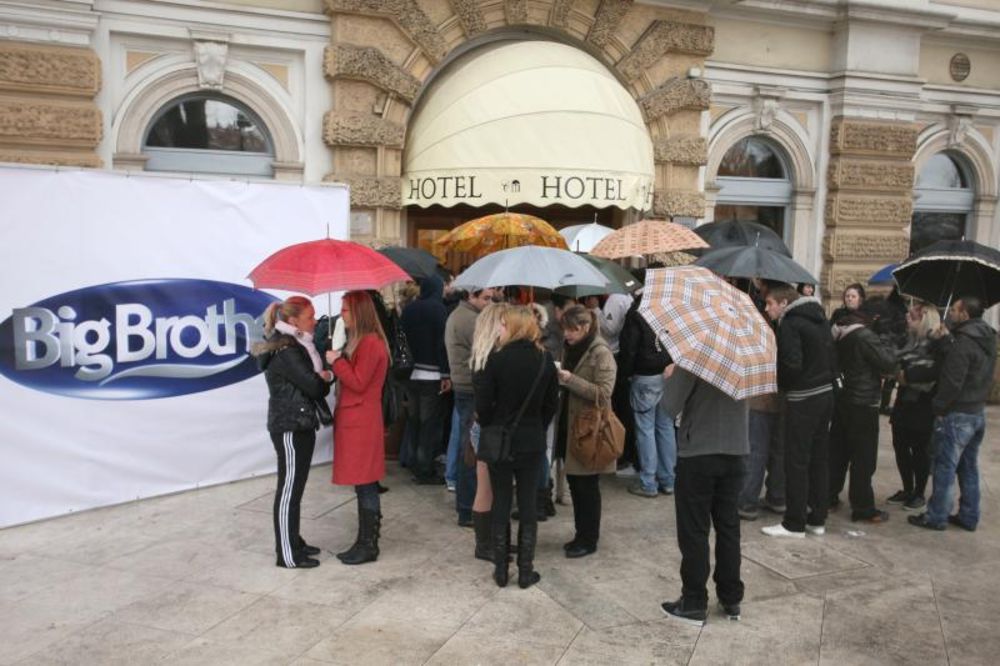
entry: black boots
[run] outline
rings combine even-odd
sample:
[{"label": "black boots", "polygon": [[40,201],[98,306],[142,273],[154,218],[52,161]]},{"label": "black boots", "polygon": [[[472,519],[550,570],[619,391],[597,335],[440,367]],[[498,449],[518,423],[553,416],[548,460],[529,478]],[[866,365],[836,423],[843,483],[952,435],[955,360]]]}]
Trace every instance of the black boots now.
[{"label": "black boots", "polygon": [[364,509],[359,507],[359,524],[357,540],[353,546],[347,551],[337,554],[337,558],[347,565],[355,565],[376,561],[380,551],[378,546],[381,522],[381,512]]},{"label": "black boots", "polygon": [[472,511],[472,517],[476,540],[475,551],[475,558],[487,561],[492,561],[492,526],[491,522],[492,512],[480,512]]},{"label": "black boots", "polygon": [[509,523],[506,529],[498,529],[498,525],[493,525],[492,532],[492,538],[494,570],[493,577],[497,585],[502,588],[507,586],[509,576],[508,565],[508,550],[510,538],[509,533]]},{"label": "black boots", "polygon": [[518,570],[518,584],[520,588],[525,589],[540,581],[541,576],[533,568],[533,560],[537,538],[537,524],[529,524],[522,523],[519,525],[517,562]]}]

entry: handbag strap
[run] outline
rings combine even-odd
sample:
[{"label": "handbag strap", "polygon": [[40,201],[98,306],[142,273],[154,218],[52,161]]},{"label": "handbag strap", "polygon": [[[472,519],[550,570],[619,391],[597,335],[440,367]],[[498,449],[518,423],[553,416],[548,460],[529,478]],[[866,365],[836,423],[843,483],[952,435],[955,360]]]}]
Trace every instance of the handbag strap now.
[{"label": "handbag strap", "polygon": [[514,420],[510,426],[511,431],[516,430],[516,429],[539,382],[544,372],[546,364],[546,356],[543,351],[539,370]]}]

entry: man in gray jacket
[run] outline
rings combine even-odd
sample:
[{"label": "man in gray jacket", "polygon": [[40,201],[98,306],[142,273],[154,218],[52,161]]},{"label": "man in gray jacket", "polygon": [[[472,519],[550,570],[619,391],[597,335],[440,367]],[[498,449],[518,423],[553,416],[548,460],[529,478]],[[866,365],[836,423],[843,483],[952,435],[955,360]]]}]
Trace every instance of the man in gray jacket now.
[{"label": "man in gray jacket", "polygon": [[703,625],[707,616],[707,583],[709,575],[709,530],[714,525],[716,533],[714,581],[720,609],[730,620],[739,620],[744,585],[740,577],[741,556],[738,499],[743,483],[746,457],[749,453],[748,434],[748,405],[745,400],[737,401],[713,386],[672,363],[663,374],[667,377],[662,404],[668,413],[681,415],[677,437],[677,454],[675,496],[677,536],[682,558],[681,566],[682,594],[678,600],[661,604],[664,613],[692,624]]}]

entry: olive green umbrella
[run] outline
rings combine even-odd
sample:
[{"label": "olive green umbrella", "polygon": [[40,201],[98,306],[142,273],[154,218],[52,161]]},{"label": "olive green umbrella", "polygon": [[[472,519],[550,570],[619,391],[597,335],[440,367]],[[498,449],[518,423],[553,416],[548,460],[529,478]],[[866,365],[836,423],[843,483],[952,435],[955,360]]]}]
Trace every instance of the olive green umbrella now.
[{"label": "olive green umbrella", "polygon": [[607,285],[603,287],[588,285],[573,285],[556,288],[555,293],[572,298],[582,298],[588,296],[615,293],[631,294],[642,287],[642,283],[637,280],[631,273],[613,261],[586,254],[579,254],[582,258],[586,260],[601,272],[608,281]]}]

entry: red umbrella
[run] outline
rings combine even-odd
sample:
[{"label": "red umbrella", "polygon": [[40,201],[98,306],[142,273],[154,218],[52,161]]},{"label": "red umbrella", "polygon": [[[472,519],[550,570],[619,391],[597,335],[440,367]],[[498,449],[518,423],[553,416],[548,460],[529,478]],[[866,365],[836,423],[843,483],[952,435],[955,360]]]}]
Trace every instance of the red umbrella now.
[{"label": "red umbrella", "polygon": [[406,281],[411,278],[403,269],[371,248],[354,242],[324,239],[292,245],[277,251],[254,268],[248,276],[256,288],[270,288],[315,295],[328,292],[364,289],[377,289],[397,281]]}]

